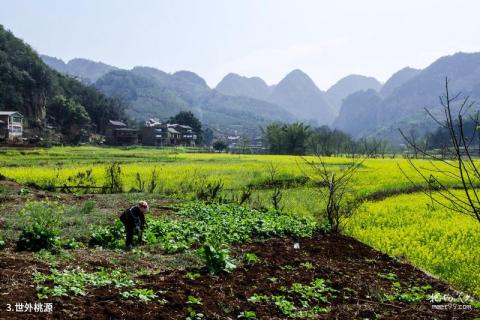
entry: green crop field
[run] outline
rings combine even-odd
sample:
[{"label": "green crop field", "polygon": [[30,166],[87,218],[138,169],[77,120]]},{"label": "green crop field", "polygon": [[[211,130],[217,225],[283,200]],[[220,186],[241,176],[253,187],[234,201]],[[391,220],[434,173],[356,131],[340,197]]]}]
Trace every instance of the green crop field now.
[{"label": "green crop field", "polygon": [[[105,167],[116,160],[121,166],[125,192],[139,189],[137,175],[143,180],[149,180],[154,170],[158,173],[158,185],[155,192],[182,198],[190,197],[198,184],[219,181],[223,183],[225,193],[235,193],[250,185],[259,190],[255,195],[254,199],[267,205],[263,187],[269,180],[269,166],[274,165],[278,171],[275,179],[287,185],[284,197],[285,209],[300,214],[311,214],[316,210],[322,210],[322,201],[313,187],[317,177],[305,161],[317,161],[314,157],[259,155],[239,155],[188,153],[181,149],[152,149],[144,148],[112,149],[89,147],[71,148],[59,148],[32,150],[0,150],[0,174],[21,183],[42,186],[61,186],[78,173],[92,170],[92,175],[95,179],[95,184],[100,186],[105,183]],[[401,171],[400,166],[414,181],[421,182],[406,160],[398,159],[367,159],[362,164],[352,184],[352,193],[357,197],[365,197],[380,192],[394,193],[409,189],[413,186]],[[325,158],[328,167],[334,171],[349,163],[352,159],[344,158]],[[417,164],[427,169],[433,167],[428,161],[416,160]],[[444,183],[454,185],[445,178]]]},{"label": "green crop field", "polygon": [[346,233],[379,250],[399,258],[405,259],[417,266],[454,284],[458,287],[480,296],[480,250],[478,246],[480,239],[480,224],[474,218],[454,213],[439,205],[432,204],[427,196],[422,193],[394,196],[378,202],[364,202],[350,220],[346,222],[345,229]]},{"label": "green crop field", "polygon": [[[164,216],[152,218],[145,236],[152,250],[159,246],[164,252],[185,254],[182,259],[190,262],[189,249],[195,247],[205,239],[222,238],[225,244],[241,244],[253,237],[267,238],[273,236],[304,236],[327,228],[323,214],[325,206],[320,179],[307,162],[320,162],[316,157],[260,155],[242,155],[219,153],[197,153],[183,149],[66,147],[47,149],[0,149],[0,175],[25,187],[19,192],[29,194],[28,189],[62,190],[63,185],[86,184],[100,188],[107,183],[106,169],[114,163],[118,164],[121,171],[122,197],[101,195],[96,199],[98,208],[90,215],[78,214],[86,210],[84,202],[66,207],[62,236],[115,250],[123,246],[122,225],[111,221],[106,214],[115,206],[124,206],[143,198],[154,204],[159,198],[188,204],[179,207],[174,220]],[[411,183],[422,185],[422,180],[405,158],[363,159],[353,178],[346,200],[355,204],[353,214],[342,221],[342,232],[402,261],[406,261],[447,282],[463,292],[480,298],[480,225],[474,218],[453,213],[433,203]],[[251,194],[242,207],[231,207],[227,204],[209,205],[189,205],[188,201],[197,199],[199,190],[215,183],[220,185],[218,197],[225,203],[238,200],[247,189]],[[328,170],[339,173],[353,160],[345,157],[322,158]],[[4,219],[3,230],[5,239],[13,239],[19,235],[15,230],[20,228],[12,216]],[[281,191],[280,206],[285,215],[277,215],[273,209],[272,196],[274,186],[279,186]],[[417,166],[427,171],[435,167],[448,170],[446,165],[419,159],[414,161]],[[445,175],[442,182],[454,190],[457,185]],[[89,172],[89,180],[79,180],[78,175]],[[87,193],[100,193],[102,189],[90,188]],[[80,194],[85,190],[73,189]],[[9,225],[13,231],[5,230]],[[153,260],[163,258],[152,256]]]}]

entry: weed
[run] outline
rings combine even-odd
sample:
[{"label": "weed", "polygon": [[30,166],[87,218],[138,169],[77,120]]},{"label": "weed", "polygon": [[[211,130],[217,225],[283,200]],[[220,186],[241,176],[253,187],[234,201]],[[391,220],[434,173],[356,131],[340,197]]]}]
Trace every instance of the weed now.
[{"label": "weed", "polygon": [[105,168],[105,181],[106,181],[103,188],[106,193],[122,193],[123,191],[123,179],[122,170],[120,164],[117,162],[113,162]]},{"label": "weed", "polygon": [[248,299],[249,302],[256,303],[264,301],[269,301],[270,299],[270,297],[266,295],[263,295],[255,294],[249,298]]},{"label": "weed", "polygon": [[31,193],[30,189],[26,188],[22,188],[18,191],[18,195],[23,196],[27,195]]},{"label": "weed", "polygon": [[207,201],[214,201],[218,196],[223,188],[224,184],[221,180],[218,180],[218,181],[203,183],[199,188],[197,192],[196,197],[198,200]]},{"label": "weed", "polygon": [[19,211],[19,217],[23,227],[20,237],[17,242],[17,246],[18,250],[38,251],[42,249],[51,249],[55,246],[59,236],[64,212],[64,208],[55,203],[47,201],[42,202],[29,202]]},{"label": "weed", "polygon": [[185,278],[189,280],[196,280],[196,279],[201,277],[202,276],[198,273],[187,272],[184,277]]},{"label": "weed", "polygon": [[307,261],[308,262],[301,263],[300,266],[301,266],[307,270],[311,270],[315,269],[314,265],[311,262]]},{"label": "weed", "polygon": [[395,273],[390,273],[386,274],[378,273],[378,274],[380,277],[390,281],[397,281],[397,277]]},{"label": "weed", "polygon": [[259,260],[258,256],[254,253],[245,253],[243,256],[244,261],[248,264],[254,264],[258,262]]},{"label": "weed", "polygon": [[268,278],[269,281],[273,283],[277,283],[278,282],[278,278],[274,277],[272,277]]},{"label": "weed", "polygon": [[[156,293],[151,289],[131,289],[133,290],[121,292],[120,296],[124,299],[133,299],[138,300],[145,303],[149,302],[157,298],[158,297]],[[165,302],[165,299],[161,301]]]},{"label": "weed", "polygon": [[283,271],[292,271],[296,269],[296,268],[291,265],[287,264],[288,265],[284,265],[279,268]]},{"label": "weed", "polygon": [[187,310],[187,315],[186,320],[200,320],[204,319],[204,315],[202,313],[198,312],[191,307],[188,307]]},{"label": "weed", "polygon": [[77,192],[85,193],[89,193],[93,190],[96,185],[96,180],[93,174],[93,168],[89,168],[83,171],[80,171],[71,176],[67,178],[67,182],[69,185],[62,190],[65,192],[70,192],[79,193]]},{"label": "weed", "polygon": [[95,208],[96,204],[95,201],[87,200],[89,201],[85,201],[82,207],[81,206],[80,212],[82,215],[86,215],[92,213]]},{"label": "weed", "polygon": [[386,300],[391,301],[399,301],[407,303],[426,301],[430,296],[431,298],[432,293],[428,293],[431,291],[432,287],[429,285],[415,286],[410,288],[404,289],[401,288],[401,284],[398,282],[394,282],[392,285],[392,293],[385,295]]},{"label": "weed", "polygon": [[240,319],[256,319],[257,315],[256,314],[254,311],[242,311],[238,316],[237,318]]},{"label": "weed", "polygon": [[292,301],[288,300],[283,296],[279,295],[275,295],[271,297],[271,298],[274,304],[279,310],[281,313],[288,317],[292,317],[294,312],[296,309],[295,305]]},{"label": "weed", "polygon": [[185,303],[192,305],[202,305],[203,303],[202,304],[202,300],[201,298],[189,295],[187,298],[187,302]]},{"label": "weed", "polygon": [[55,254],[48,250],[43,249],[39,251],[34,253],[33,252],[33,257],[43,262],[47,262],[49,264],[54,267],[59,265],[58,264],[60,263],[74,260],[74,256],[64,250],[60,250],[57,252]]}]

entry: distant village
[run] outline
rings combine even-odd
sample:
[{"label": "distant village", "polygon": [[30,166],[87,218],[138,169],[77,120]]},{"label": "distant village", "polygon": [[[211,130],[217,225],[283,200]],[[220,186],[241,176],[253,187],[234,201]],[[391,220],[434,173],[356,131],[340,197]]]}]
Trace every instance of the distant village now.
[{"label": "distant village", "polygon": [[[180,146],[185,147],[197,147],[198,133],[194,132],[193,128],[187,125],[161,122],[156,119],[150,119],[146,121],[141,129],[129,128],[125,122],[117,120],[109,120],[106,126],[104,144],[112,146],[121,146],[138,145],[162,147]],[[24,136],[24,116],[16,111],[0,111],[0,141],[7,144],[20,143],[26,140]],[[249,150],[255,153],[262,153],[265,149],[262,142],[262,137],[256,137],[251,140],[243,141],[239,135],[224,135],[221,140],[225,143],[226,148],[232,152]]]},{"label": "distant village", "polygon": [[129,128],[124,122],[118,121],[110,120],[107,126],[105,134],[105,143],[108,145],[132,145],[141,144],[147,146],[177,146],[194,147],[197,139],[197,135],[190,126],[177,124],[163,123],[153,119],[151,119],[146,121],[144,127],[140,130]]}]

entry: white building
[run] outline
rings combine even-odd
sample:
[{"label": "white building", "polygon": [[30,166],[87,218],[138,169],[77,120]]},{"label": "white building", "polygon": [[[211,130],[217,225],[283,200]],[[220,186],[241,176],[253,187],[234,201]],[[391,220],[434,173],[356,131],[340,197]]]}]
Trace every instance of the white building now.
[{"label": "white building", "polygon": [[19,112],[13,111],[0,111],[0,140],[8,140],[21,139],[23,134],[23,116]]}]

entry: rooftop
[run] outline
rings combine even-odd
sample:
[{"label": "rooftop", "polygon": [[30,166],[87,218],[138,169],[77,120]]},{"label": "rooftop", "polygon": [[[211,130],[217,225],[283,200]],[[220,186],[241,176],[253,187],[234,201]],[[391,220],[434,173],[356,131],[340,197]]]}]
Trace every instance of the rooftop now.
[{"label": "rooftop", "polygon": [[20,112],[14,111],[0,111],[0,115],[5,115],[9,116],[15,114],[17,114],[22,117],[24,116],[19,113]]},{"label": "rooftop", "polygon": [[126,127],[126,124],[120,121],[109,120],[109,124],[116,126],[119,126]]}]

